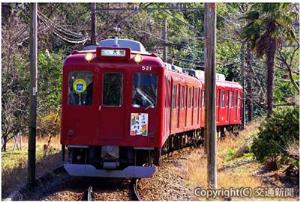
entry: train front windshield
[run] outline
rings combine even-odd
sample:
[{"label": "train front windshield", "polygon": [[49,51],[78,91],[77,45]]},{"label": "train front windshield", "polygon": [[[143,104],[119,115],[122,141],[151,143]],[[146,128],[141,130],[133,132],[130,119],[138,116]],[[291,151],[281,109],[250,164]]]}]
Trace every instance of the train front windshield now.
[{"label": "train front windshield", "polygon": [[143,107],[150,107],[154,108],[156,106],[157,100],[157,75],[156,75],[152,73],[135,73],[133,77],[132,96],[132,103],[133,107],[138,107],[136,108]]}]

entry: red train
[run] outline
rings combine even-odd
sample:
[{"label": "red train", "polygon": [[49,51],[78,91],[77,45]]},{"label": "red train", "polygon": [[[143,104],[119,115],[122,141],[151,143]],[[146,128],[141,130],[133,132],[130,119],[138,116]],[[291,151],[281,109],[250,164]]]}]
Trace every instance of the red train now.
[{"label": "red train", "polygon": [[[89,176],[134,178],[151,177],[155,171],[162,154],[190,145],[199,143],[202,139],[204,123],[204,71],[184,69],[165,63],[154,54],[146,52],[142,44],[134,40],[108,39],[100,42],[100,46],[90,46],[81,51],[75,51],[64,61],[63,76],[61,142],[63,146],[63,156],[65,156],[65,148],[67,148],[68,156],[64,166],[69,174],[75,176]],[[232,128],[240,124],[242,88],[237,82],[225,81],[224,75],[217,74],[217,100],[216,107],[217,129],[223,134],[225,128]]]}]

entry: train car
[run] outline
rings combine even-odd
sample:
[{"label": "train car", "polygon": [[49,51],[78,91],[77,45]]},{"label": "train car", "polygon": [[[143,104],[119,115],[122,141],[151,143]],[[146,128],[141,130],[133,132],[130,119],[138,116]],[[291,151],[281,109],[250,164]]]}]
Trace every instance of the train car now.
[{"label": "train car", "polygon": [[[161,154],[199,142],[203,133],[204,119],[204,87],[203,72],[189,70],[185,71],[181,68],[164,62],[154,54],[147,52],[141,43],[132,40],[118,39],[108,39],[100,42],[99,46],[90,46],[81,51],[74,51],[65,59],[63,70],[62,108],[61,127],[61,143],[63,147],[63,155],[65,159],[65,147],[68,153],[64,166],[69,174],[75,176],[86,176],[136,178],[150,177],[155,173]],[[217,79],[217,91],[218,95],[217,108],[218,126],[222,128],[240,124],[240,104],[239,99],[242,92],[241,87],[238,83]]]}]

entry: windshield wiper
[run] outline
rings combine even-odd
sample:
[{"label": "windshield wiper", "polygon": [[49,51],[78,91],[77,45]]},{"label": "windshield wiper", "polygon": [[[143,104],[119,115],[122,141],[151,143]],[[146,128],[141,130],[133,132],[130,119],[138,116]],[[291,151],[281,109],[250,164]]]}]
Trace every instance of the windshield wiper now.
[{"label": "windshield wiper", "polygon": [[138,88],[136,89],[137,91],[143,98],[145,100],[151,105],[147,106],[146,109],[150,107],[149,106],[154,106],[153,102],[149,99],[151,98],[147,98],[149,97],[142,91]]}]

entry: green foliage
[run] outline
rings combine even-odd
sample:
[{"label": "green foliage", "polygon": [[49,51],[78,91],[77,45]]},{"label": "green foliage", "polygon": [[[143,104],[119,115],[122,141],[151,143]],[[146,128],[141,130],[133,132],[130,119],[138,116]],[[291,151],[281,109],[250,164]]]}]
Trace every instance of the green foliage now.
[{"label": "green foliage", "polygon": [[281,157],[285,158],[287,154],[287,149],[290,143],[297,142],[299,145],[299,110],[298,105],[297,107],[285,108],[280,108],[277,110],[275,110],[271,117],[267,118],[265,122],[260,126],[258,135],[254,139],[251,149],[256,159],[261,162],[265,162],[267,160],[272,160],[274,161]]},{"label": "green foliage", "polygon": [[217,66],[217,72],[221,73],[225,75],[227,80],[232,80],[239,81],[239,76],[240,66],[239,62],[240,58],[239,52],[240,54],[240,44],[233,41],[223,41],[225,42],[218,43],[217,46],[217,61],[221,61]]},{"label": "green foliage", "polygon": [[267,45],[270,38],[275,38],[276,40],[283,39],[292,42],[296,40],[295,34],[293,28],[293,22],[296,18],[297,14],[289,9],[292,5],[288,3],[255,3],[251,8],[251,9],[243,18],[247,20],[248,24],[243,28],[241,35],[242,39],[245,39],[251,42],[252,48],[255,49],[259,57],[262,57],[268,49]]},{"label": "green foliage", "polygon": [[47,49],[46,51],[41,51],[38,55],[39,74],[38,87],[39,92],[38,93],[38,104],[39,108],[38,109],[41,114],[50,113],[48,112],[52,110],[57,111],[60,104],[61,94],[62,74],[63,60],[63,56],[61,51],[57,53],[49,53]]},{"label": "green foliage", "polygon": [[226,155],[225,160],[228,161],[232,160],[234,157],[236,153],[236,152],[233,148],[229,148],[226,153]]}]

